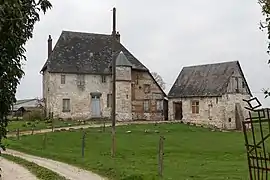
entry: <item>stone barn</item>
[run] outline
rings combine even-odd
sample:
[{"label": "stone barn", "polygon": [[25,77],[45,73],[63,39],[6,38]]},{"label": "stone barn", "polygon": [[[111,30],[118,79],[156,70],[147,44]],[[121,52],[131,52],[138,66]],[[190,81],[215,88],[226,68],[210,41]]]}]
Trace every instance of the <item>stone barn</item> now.
[{"label": "stone barn", "polygon": [[185,122],[210,126],[214,126],[218,128],[229,129],[242,129],[241,120],[248,115],[245,108],[246,104],[242,99],[249,99],[252,95],[249,87],[242,70],[239,61],[233,61],[229,62],[226,62],[193,66],[185,67],[183,68],[169,92],[168,96],[169,102],[169,119],[174,120],[181,120]]},{"label": "stone barn", "polygon": [[[52,113],[55,118],[89,119],[98,118],[109,118],[111,115],[112,89],[111,65],[112,61],[112,35],[108,34],[102,34],[78,32],[66,31],[63,30],[53,49],[51,36],[49,36],[48,43],[48,58],[41,71],[43,76],[43,96],[45,103],[45,107],[47,116]],[[117,32],[116,53],[117,58],[116,65],[116,118],[118,121],[141,120],[164,120],[163,105],[166,95],[154,78],[147,67],[146,67],[124,46],[120,43],[120,34]]]}]

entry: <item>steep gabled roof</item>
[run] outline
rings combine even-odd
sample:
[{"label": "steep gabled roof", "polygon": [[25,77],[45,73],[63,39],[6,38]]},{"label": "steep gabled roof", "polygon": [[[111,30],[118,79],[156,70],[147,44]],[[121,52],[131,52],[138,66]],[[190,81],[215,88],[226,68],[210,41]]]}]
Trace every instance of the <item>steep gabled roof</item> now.
[{"label": "steep gabled roof", "polygon": [[116,59],[116,66],[127,66],[132,67],[132,65],[128,60],[127,58],[122,51],[118,54],[118,55]]},{"label": "steep gabled roof", "polygon": [[[50,56],[43,67],[41,71],[48,70],[49,72],[70,73],[79,73],[100,74],[107,73],[109,67],[112,59],[112,35],[78,32],[66,31],[62,31],[62,32]],[[145,66],[128,51],[121,43],[117,42],[116,45],[116,51],[117,55],[121,50],[124,53],[128,60],[132,65],[132,69],[144,70],[148,70]]]},{"label": "steep gabled roof", "polygon": [[168,97],[172,98],[175,97],[210,96],[220,96],[226,92],[229,81],[235,70],[239,70],[243,77],[248,89],[250,95],[251,93],[243,73],[240,65],[238,61],[231,61],[229,62],[225,62],[212,64],[208,64],[195,66],[184,67],[180,73],[174,84],[169,92]]}]

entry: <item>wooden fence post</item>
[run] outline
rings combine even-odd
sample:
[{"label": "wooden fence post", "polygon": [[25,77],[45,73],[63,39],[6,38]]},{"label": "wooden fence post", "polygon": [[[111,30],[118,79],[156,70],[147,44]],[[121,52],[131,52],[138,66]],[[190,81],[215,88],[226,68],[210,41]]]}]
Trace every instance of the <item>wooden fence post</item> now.
[{"label": "wooden fence post", "polygon": [[21,139],[20,138],[20,131],[18,127],[17,130],[17,135],[16,133],[17,137],[17,140]]},{"label": "wooden fence post", "polygon": [[103,119],[103,132],[105,132],[105,119]]},{"label": "wooden fence post", "polygon": [[84,158],[85,142],[85,137],[86,133],[87,132],[83,131],[82,142],[82,157]]},{"label": "wooden fence post", "polygon": [[54,130],[54,119],[52,119],[52,133]]},{"label": "wooden fence post", "polygon": [[46,149],[47,137],[47,133],[44,133],[43,142],[43,149]]},{"label": "wooden fence post", "polygon": [[160,177],[163,177],[163,165],[164,149],[164,142],[165,138],[162,136],[160,136],[159,143],[159,152],[158,167],[158,173]]},{"label": "wooden fence post", "polygon": [[31,131],[31,135],[35,134],[34,133],[34,128],[33,126],[31,130],[33,131]]}]

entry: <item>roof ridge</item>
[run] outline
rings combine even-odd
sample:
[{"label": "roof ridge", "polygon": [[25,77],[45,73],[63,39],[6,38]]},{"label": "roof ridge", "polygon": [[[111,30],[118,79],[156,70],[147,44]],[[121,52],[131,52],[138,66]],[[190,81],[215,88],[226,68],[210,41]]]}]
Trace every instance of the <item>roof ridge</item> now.
[{"label": "roof ridge", "polygon": [[236,60],[234,61],[227,61],[212,63],[203,64],[195,65],[186,66],[182,67],[185,68],[198,67],[203,66],[214,65],[218,65],[232,63],[237,63],[240,61]]},{"label": "roof ridge", "polygon": [[79,31],[64,30],[62,30],[62,33],[74,33],[81,34],[96,35],[111,36],[111,34],[96,33],[91,32]]}]

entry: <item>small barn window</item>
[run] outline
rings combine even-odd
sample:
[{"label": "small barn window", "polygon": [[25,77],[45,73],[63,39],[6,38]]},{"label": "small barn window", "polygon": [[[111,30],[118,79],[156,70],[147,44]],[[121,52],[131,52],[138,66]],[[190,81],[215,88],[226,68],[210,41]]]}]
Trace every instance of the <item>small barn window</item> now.
[{"label": "small barn window", "polygon": [[106,83],[106,76],[104,75],[101,76],[102,82],[102,83]]},{"label": "small barn window", "polygon": [[218,104],[218,97],[216,97],[216,104]]},{"label": "small barn window", "polygon": [[136,82],[137,86],[139,83],[139,76],[140,75],[136,74]]},{"label": "small barn window", "polygon": [[150,93],[150,85],[148,84],[144,84],[144,92],[146,93]]},{"label": "small barn window", "polygon": [[112,107],[112,94],[107,94],[107,107]]},{"label": "small barn window", "polygon": [[242,81],[242,87],[243,89],[247,86],[245,86],[245,83],[246,82]]},{"label": "small barn window", "polygon": [[199,101],[192,101],[192,113],[195,114],[199,114]]},{"label": "small barn window", "polygon": [[70,112],[70,99],[63,99],[63,110],[61,111],[66,112]]},{"label": "small barn window", "polygon": [[158,100],[157,102],[156,100],[156,104],[157,108],[156,106],[157,110],[158,111],[162,111],[163,109],[163,101],[162,100]]},{"label": "small barn window", "polygon": [[148,112],[149,110],[149,100],[145,100],[143,104],[144,112]]},{"label": "small barn window", "polygon": [[65,84],[65,80],[66,76],[65,75],[61,75],[61,84]]}]

